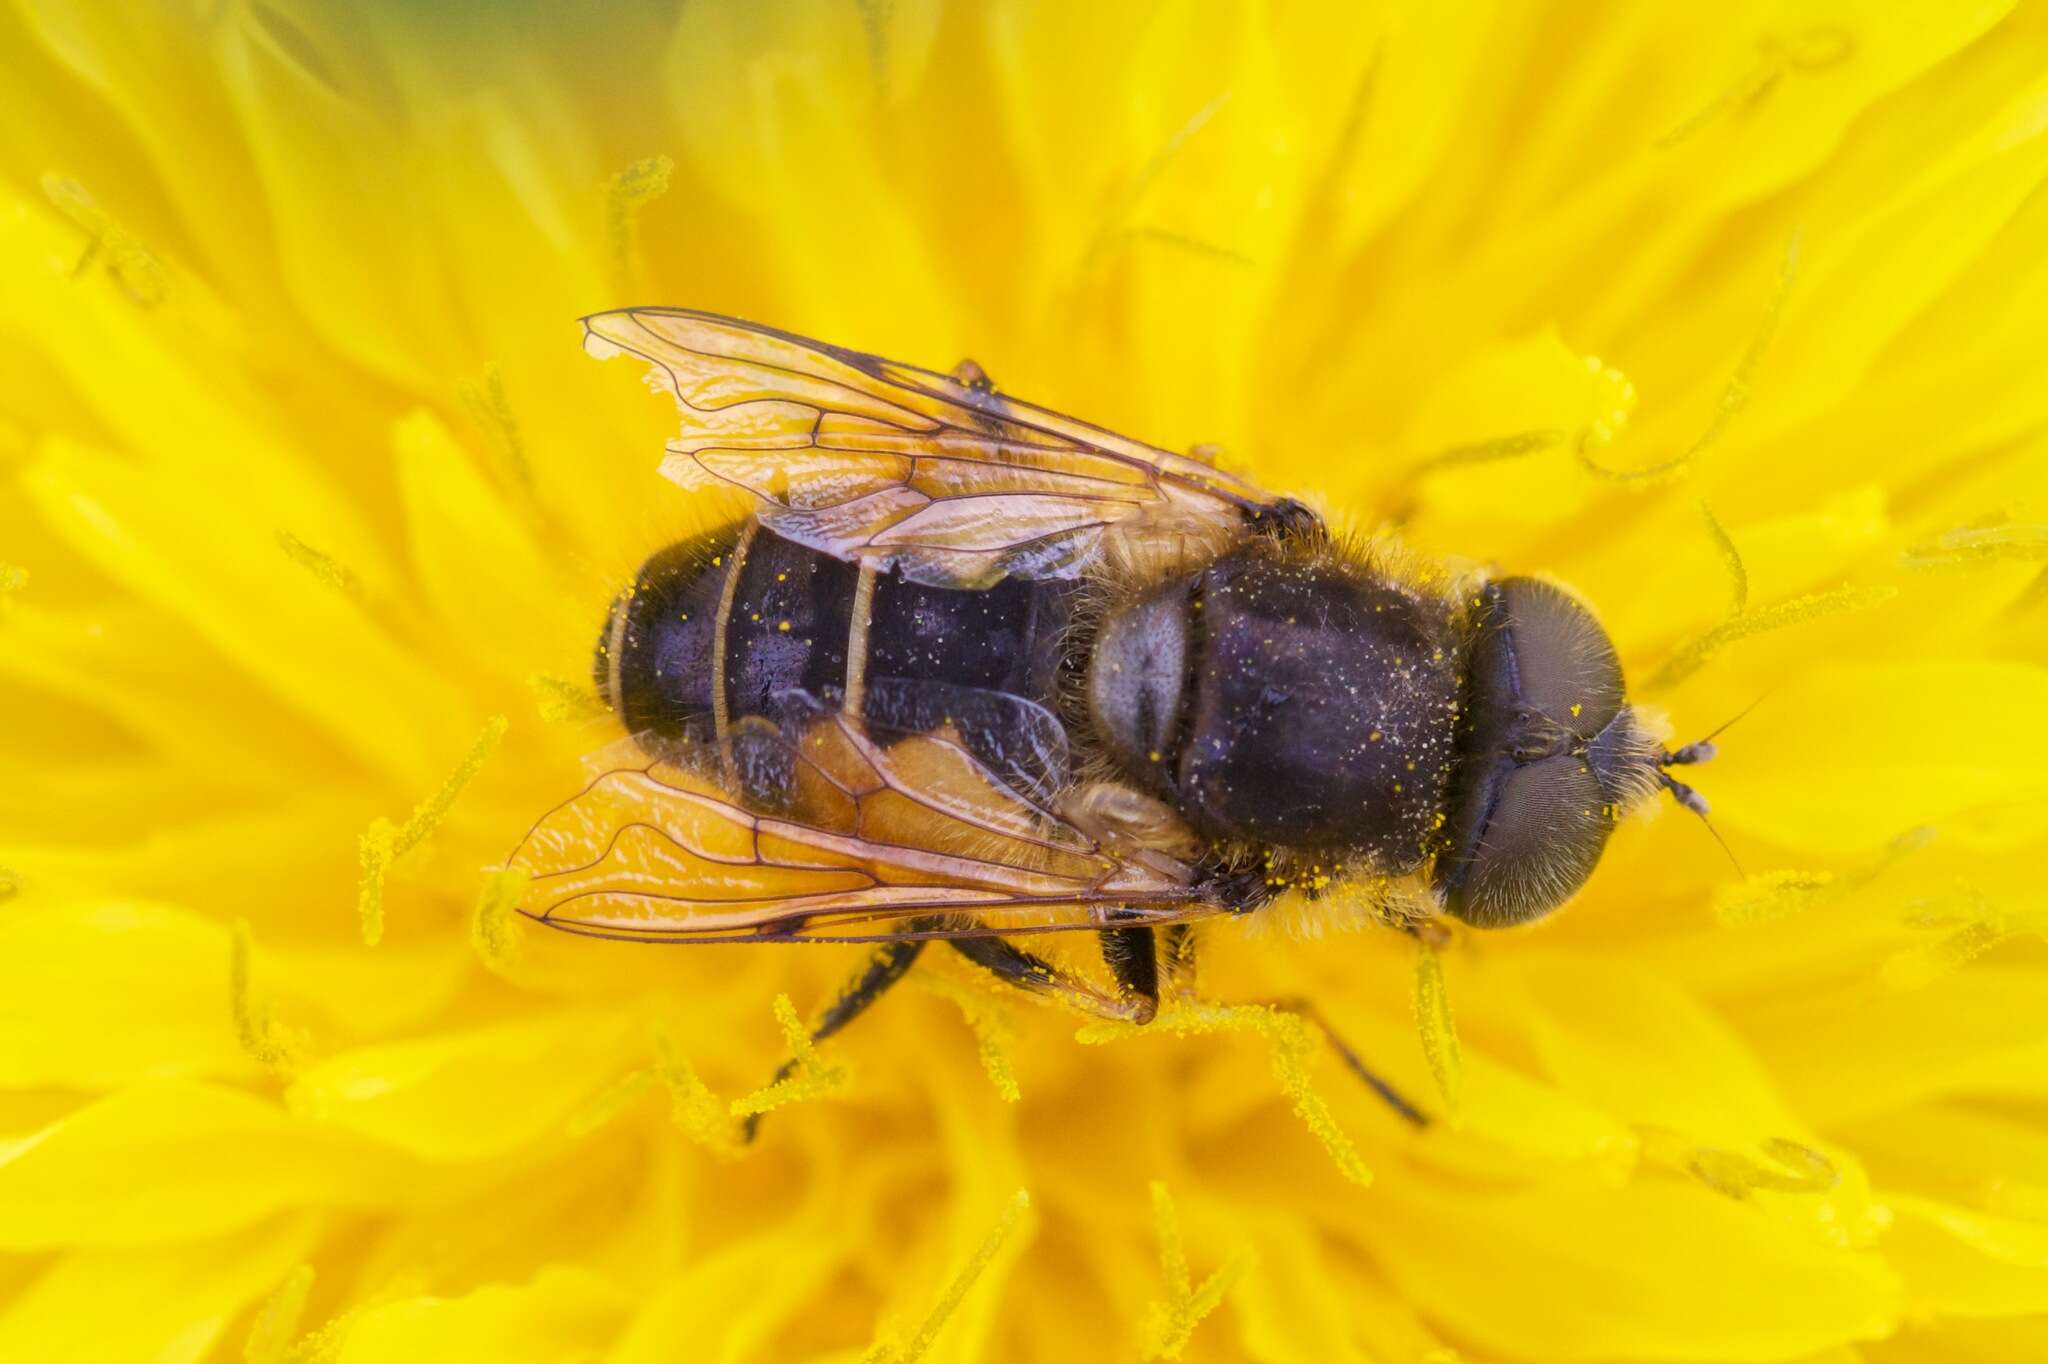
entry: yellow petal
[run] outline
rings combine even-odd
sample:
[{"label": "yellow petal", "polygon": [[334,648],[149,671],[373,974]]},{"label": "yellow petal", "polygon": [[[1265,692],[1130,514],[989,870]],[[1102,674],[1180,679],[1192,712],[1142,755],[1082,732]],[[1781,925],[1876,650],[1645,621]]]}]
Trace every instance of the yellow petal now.
[{"label": "yellow petal", "polygon": [[2012,846],[2048,831],[2048,778],[2010,738],[2048,708],[2048,669],[2025,663],[1954,659],[1819,666],[1790,679],[1748,721],[1711,776],[1718,817],[1779,845],[1812,852],[1853,853],[1870,845],[1870,832],[1932,824],[1943,838],[1970,847]]},{"label": "yellow petal", "polygon": [[347,601],[284,560],[271,527],[226,521],[204,489],[152,479],[82,447],[55,441],[25,477],[44,513],[82,553],[144,598],[190,621],[213,644],[360,753],[411,777],[430,772],[434,716],[452,704],[447,687],[377,633]]},{"label": "yellow petal", "polygon": [[399,479],[415,566],[427,596],[453,631],[483,660],[505,674],[522,678],[537,669],[580,657],[591,648],[589,613],[557,592],[533,541],[502,495],[484,479],[444,426],[424,411],[401,419],[394,433]]},{"label": "yellow petal", "polygon": [[461,1296],[407,1298],[368,1308],[351,1320],[337,1355],[339,1364],[383,1364],[398,1360],[432,1360],[439,1364],[556,1364],[591,1359],[612,1338],[630,1303],[625,1294],[607,1281],[582,1269],[548,1269],[526,1284],[486,1286]]},{"label": "yellow petal", "polygon": [[1362,1223],[1379,1262],[1405,1293],[1451,1333],[1504,1358],[1568,1361],[1634,1358],[1774,1362],[1843,1341],[1876,1338],[1891,1331],[1898,1314],[1898,1283],[1877,1254],[1827,1249],[1810,1239],[1785,1236],[1775,1223],[1743,1204],[1695,1186],[1641,1181],[1619,1190],[1552,1190],[1506,1195],[1443,1191],[1388,1181],[1374,1188],[1390,1212]]},{"label": "yellow petal", "polygon": [[253,1075],[257,1067],[236,1041],[228,996],[229,933],[225,925],[173,907],[143,903],[59,903],[12,907],[0,921],[0,1086],[110,1089],[151,1077]]},{"label": "yellow petal", "polygon": [[293,1111],[325,1121],[426,1159],[445,1161],[475,1160],[507,1152],[557,1131],[579,1102],[614,1076],[621,1042],[631,1029],[618,1016],[561,1015],[356,1049],[329,1058],[301,1074],[286,1094]]},{"label": "yellow petal", "polygon": [[1903,1275],[1908,1307],[1920,1315],[2031,1315],[2048,1311],[2048,1226],[1913,1196],[1891,1195],[1888,1201],[1898,1220],[1885,1239],[1886,1254]]},{"label": "yellow petal", "polygon": [[15,1250],[192,1241],[240,1230],[284,1210],[390,1197],[404,1173],[402,1164],[240,1092],[184,1082],[142,1085],[96,1101],[41,1131],[0,1145],[0,1246]]},{"label": "yellow petal", "polygon": [[223,1238],[175,1246],[92,1250],[66,1255],[33,1280],[0,1313],[0,1358],[50,1364],[199,1364],[237,1315],[281,1280],[314,1244],[316,1224],[309,1218],[282,1218]]}]

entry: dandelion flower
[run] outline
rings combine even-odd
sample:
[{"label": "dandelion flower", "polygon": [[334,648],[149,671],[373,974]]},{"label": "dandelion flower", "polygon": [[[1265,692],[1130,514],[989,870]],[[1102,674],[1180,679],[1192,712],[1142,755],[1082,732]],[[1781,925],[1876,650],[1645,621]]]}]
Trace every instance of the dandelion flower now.
[{"label": "dandelion flower", "polygon": [[[1784,5],[738,4],[586,6],[18,0],[0,21],[0,1360],[1186,1359],[1883,1364],[2048,1357],[2048,783],[2034,742],[2048,708],[2048,11],[2002,0]],[[1402,934],[1273,931],[1337,915],[1299,902],[1206,935],[1203,992],[1216,1002],[1304,994],[1439,1122],[1415,1131],[1269,1014],[1202,1005],[1150,1030],[1094,1029],[923,962],[899,996],[762,1088],[856,948],[652,950],[573,939],[524,922],[505,852],[609,732],[585,680],[605,601],[644,556],[712,514],[652,473],[673,414],[576,348],[579,314],[650,302],[713,309],[940,368],[971,354],[1005,387],[1170,448],[1215,441],[1231,465],[1431,558],[1553,576],[1599,610],[1638,689],[1691,738],[1746,708],[1706,786],[1741,872],[1685,817],[1627,824],[1583,895],[1545,924],[1418,949]],[[773,1109],[758,1144],[736,1145],[736,1114]]]}]

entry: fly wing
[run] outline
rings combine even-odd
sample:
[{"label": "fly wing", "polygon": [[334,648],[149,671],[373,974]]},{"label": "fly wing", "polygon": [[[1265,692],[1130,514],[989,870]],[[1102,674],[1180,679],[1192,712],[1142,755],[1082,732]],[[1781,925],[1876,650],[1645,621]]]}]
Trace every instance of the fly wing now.
[{"label": "fly wing", "polygon": [[1155,854],[1116,855],[994,777],[950,731],[880,737],[838,712],[811,703],[793,708],[780,726],[756,717],[738,723],[723,744],[674,745],[654,759],[626,740],[581,791],[542,817],[509,859],[530,877],[521,912],[560,929],[610,938],[680,942],[848,940],[1028,933],[1188,920],[1221,911],[1194,889],[1192,868]]},{"label": "fly wing", "polygon": [[600,359],[627,352],[649,363],[649,383],[675,397],[683,415],[683,432],[669,444],[661,472],[681,485],[735,488],[752,495],[760,522],[781,535],[840,558],[897,567],[911,580],[946,587],[986,587],[1008,575],[1035,578],[1075,577],[1112,537],[1235,536],[1260,518],[1302,515],[1299,506],[1200,462],[927,370],[713,314],[643,307],[585,317],[585,348]]}]

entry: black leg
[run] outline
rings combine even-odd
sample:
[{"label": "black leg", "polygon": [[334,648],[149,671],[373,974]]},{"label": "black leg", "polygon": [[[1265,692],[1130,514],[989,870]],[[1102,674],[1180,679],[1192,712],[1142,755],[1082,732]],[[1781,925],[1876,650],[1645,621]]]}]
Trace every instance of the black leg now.
[{"label": "black leg", "polygon": [[[925,940],[904,938],[886,942],[877,948],[862,969],[847,984],[824,1012],[811,1032],[813,1044],[831,1037],[860,1015],[906,973],[925,945]],[[751,1142],[756,1134],[761,1114],[748,1115],[742,1126],[742,1140]],[[792,1058],[779,1066],[770,1084],[785,1080],[794,1070],[795,1062]]]},{"label": "black leg", "polygon": [[1387,1081],[1368,1067],[1343,1037],[1335,1031],[1312,1001],[1297,996],[1255,1001],[1268,1007],[1294,1014],[1318,1030],[1352,1073],[1400,1116],[1419,1127],[1427,1127],[1431,1119]]},{"label": "black leg", "polygon": [[[1366,1065],[1349,1043],[1331,1027],[1313,1002],[1301,997],[1288,997],[1255,1002],[1296,1015],[1316,1029],[1352,1073],[1403,1118],[1419,1126],[1427,1126],[1430,1120],[1424,1113]],[[1178,996],[1192,992],[1194,965],[1194,935],[1189,924],[1176,924],[1157,931],[1161,933],[1160,956],[1168,985]]]},{"label": "black leg", "polygon": [[1156,1014],[1160,997],[1159,952],[1155,930],[1146,927],[1101,928],[1099,935],[1103,955],[1121,991],[1143,1010],[1139,1022],[1149,1022]]},{"label": "black leg", "polygon": [[1098,1017],[1142,1023],[1150,1020],[1156,1011],[1158,998],[1106,993],[1002,937],[973,937],[948,940],[953,948],[1006,983],[1034,993],[1054,996],[1082,1011]]}]

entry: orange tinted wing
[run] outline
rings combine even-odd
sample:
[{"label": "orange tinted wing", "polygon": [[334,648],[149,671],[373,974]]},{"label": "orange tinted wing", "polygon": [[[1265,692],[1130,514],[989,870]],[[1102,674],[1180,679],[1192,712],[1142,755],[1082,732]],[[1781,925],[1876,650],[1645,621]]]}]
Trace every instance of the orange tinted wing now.
[{"label": "orange tinted wing", "polygon": [[538,822],[509,860],[531,878],[521,912],[556,927],[597,936],[648,941],[852,941],[899,936],[974,936],[1180,921],[1221,911],[1192,888],[1192,870],[1167,858],[1119,858],[996,779],[947,730],[883,743],[836,711],[818,709],[779,730],[761,719],[742,721],[727,742],[609,767]]},{"label": "orange tinted wing", "polygon": [[783,536],[846,560],[870,560],[926,584],[981,588],[1005,577],[1073,577],[1099,550],[1105,534],[1173,536],[1238,532],[1247,520],[1294,505],[1202,463],[935,373],[713,314],[651,307],[602,313],[584,319],[586,349],[600,359],[627,352],[649,362],[649,383],[674,395],[685,418],[661,471],[682,486],[730,486],[753,496],[760,522]]}]

